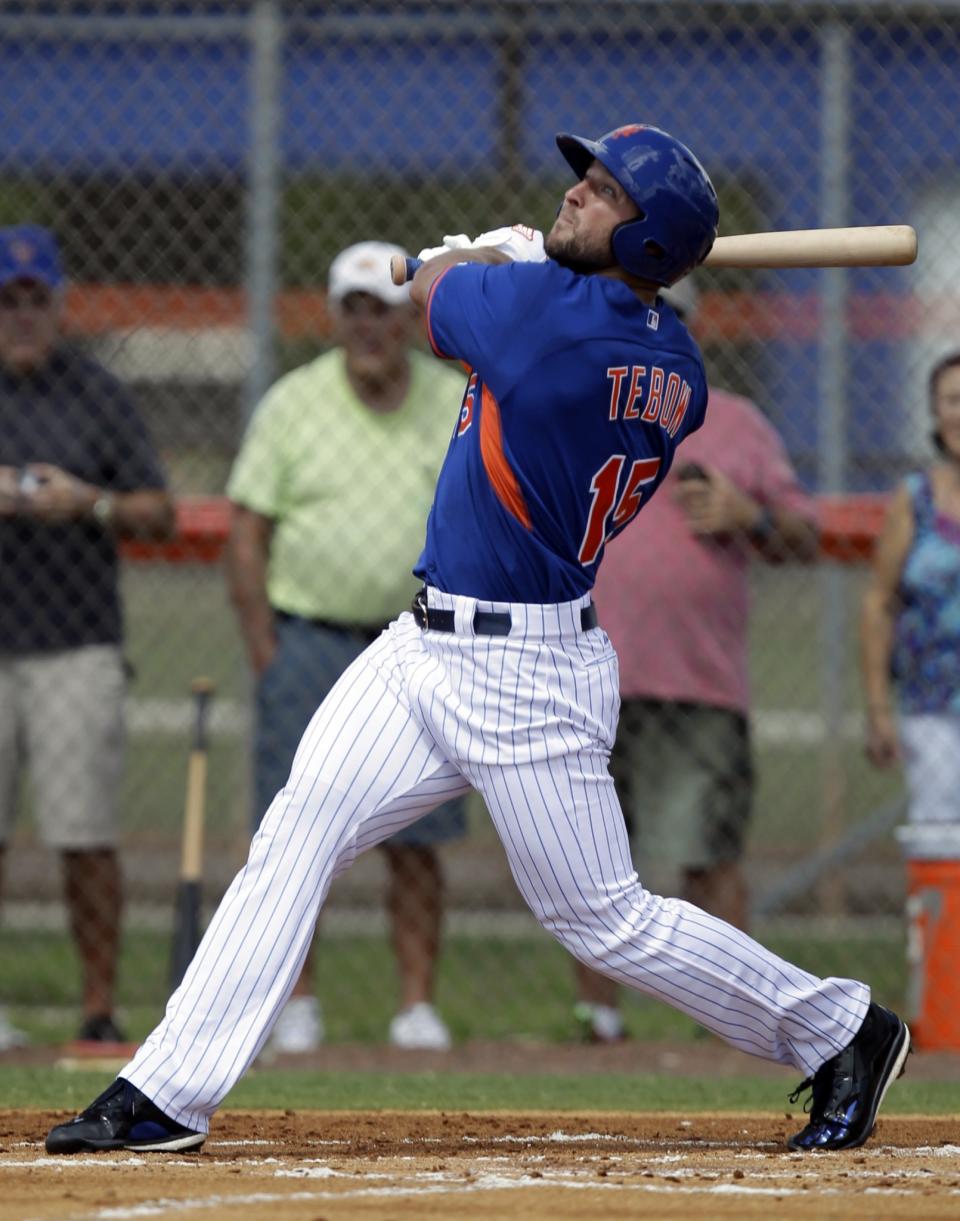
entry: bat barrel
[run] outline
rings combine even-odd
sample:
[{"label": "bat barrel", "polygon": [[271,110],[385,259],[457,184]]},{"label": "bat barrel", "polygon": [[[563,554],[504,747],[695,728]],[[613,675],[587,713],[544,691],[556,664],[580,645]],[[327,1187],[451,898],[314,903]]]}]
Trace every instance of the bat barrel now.
[{"label": "bat barrel", "polygon": [[875,266],[904,266],[914,262],[917,254],[917,234],[910,225],[890,225],[766,232],[719,237],[704,262],[706,266],[745,268],[813,268]]}]

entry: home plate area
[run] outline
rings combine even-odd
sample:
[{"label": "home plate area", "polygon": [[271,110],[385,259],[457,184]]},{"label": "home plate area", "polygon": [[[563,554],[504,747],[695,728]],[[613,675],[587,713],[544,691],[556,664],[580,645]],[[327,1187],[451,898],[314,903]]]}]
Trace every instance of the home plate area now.
[{"label": "home plate area", "polygon": [[0,1113],[0,1172],[3,1184],[2,1216],[19,1221],[124,1221],[138,1218],[217,1221],[340,1221],[347,1218],[521,1218],[525,1221],[594,1218],[768,1217],[775,1204],[778,1217],[925,1218],[960,1216],[960,1142],[956,1119],[915,1116],[884,1119],[867,1147],[842,1154],[793,1154],[783,1146],[799,1117],[761,1115],[575,1114],[563,1113],[222,1112],[202,1152],[182,1155],[124,1153],[51,1157],[43,1152],[43,1135],[65,1113],[16,1111]]}]

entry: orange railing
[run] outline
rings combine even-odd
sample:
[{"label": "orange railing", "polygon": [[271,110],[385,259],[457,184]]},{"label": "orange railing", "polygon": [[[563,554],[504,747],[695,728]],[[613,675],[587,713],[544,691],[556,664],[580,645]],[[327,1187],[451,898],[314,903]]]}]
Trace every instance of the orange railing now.
[{"label": "orange railing", "polygon": [[883,524],[888,497],[881,494],[818,496],[821,526],[821,553],[826,558],[849,563],[867,561],[871,556],[875,541]]},{"label": "orange railing", "polygon": [[[197,330],[209,327],[244,326],[248,320],[248,300],[242,288],[222,287],[77,283],[69,286],[66,298],[66,326],[76,334],[92,335],[147,326]],[[698,308],[697,333],[703,342],[742,342],[778,339],[806,342],[816,340],[820,323],[821,298],[817,292],[707,292],[703,294]],[[928,333],[954,335],[960,325],[960,300],[954,295],[943,294],[924,297],[899,293],[879,292],[851,295],[848,316],[851,335],[858,340],[884,339],[889,341],[913,337],[921,326]],[[289,339],[326,336],[330,330],[324,290],[303,288],[282,290],[275,298],[275,318],[278,332]]]},{"label": "orange railing", "polygon": [[[127,558],[136,561],[214,563],[220,560],[229,529],[230,507],[227,498],[219,496],[182,496],[177,503],[177,530],[174,538],[164,542],[125,541],[122,550]],[[823,557],[846,563],[861,562],[869,558],[884,517],[886,497],[882,495],[864,494],[845,496],[823,496],[818,498],[821,520],[821,548]]]}]

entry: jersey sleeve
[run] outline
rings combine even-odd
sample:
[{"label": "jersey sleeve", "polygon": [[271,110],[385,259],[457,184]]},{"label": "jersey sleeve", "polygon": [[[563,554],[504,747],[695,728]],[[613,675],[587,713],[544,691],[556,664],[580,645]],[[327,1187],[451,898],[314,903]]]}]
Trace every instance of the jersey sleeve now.
[{"label": "jersey sleeve", "polygon": [[426,306],[426,322],[429,341],[436,355],[449,359],[457,359],[484,375],[490,371],[494,358],[498,370],[504,372],[511,353],[515,351],[518,324],[537,316],[538,303],[548,299],[550,264],[517,263],[494,265],[465,263],[451,266],[434,282]]}]

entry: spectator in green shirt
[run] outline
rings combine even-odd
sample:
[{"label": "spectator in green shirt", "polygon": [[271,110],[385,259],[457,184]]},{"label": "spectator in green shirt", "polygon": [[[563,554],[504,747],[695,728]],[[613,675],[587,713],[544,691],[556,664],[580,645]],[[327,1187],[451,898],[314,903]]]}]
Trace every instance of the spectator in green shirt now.
[{"label": "spectator in green shirt", "polygon": [[[436,479],[455,423],[444,408],[463,376],[414,347],[418,328],[408,289],[391,284],[388,259],[400,249],[380,242],[362,242],[341,252],[330,267],[328,290],[336,347],[280,379],[256,409],[226,489],[233,508],[227,563],[229,587],[257,684],[254,771],[254,829],[287,778],[297,746],[310,718],[343,671],[395,616],[408,607],[418,586],[410,571],[421,549]],[[436,845],[465,834],[465,810],[461,799],[449,802],[383,844],[388,866],[388,908],[400,979],[400,1005],[390,1027],[390,1042],[399,1047],[444,1050],[450,1045],[449,1032],[433,1005],[434,973],[440,940],[443,879]],[[293,996],[274,1027],[271,1046],[278,1051],[308,1051],[323,1041],[323,1024],[309,957]]]}]

